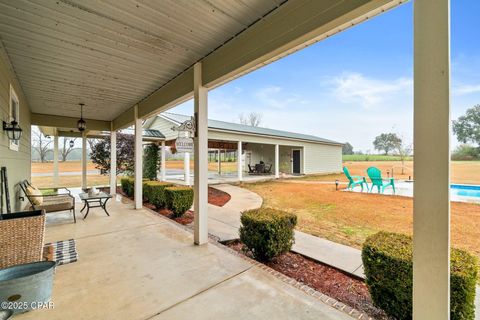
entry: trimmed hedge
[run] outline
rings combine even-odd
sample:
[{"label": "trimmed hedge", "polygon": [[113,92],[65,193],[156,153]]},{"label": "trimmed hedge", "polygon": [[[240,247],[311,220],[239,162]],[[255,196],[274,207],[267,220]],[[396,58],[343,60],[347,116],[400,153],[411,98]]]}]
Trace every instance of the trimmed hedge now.
[{"label": "trimmed hedge", "polygon": [[194,192],[192,188],[183,186],[174,186],[172,187],[167,187],[163,190],[165,190],[166,204],[168,209],[172,210],[174,217],[180,217],[192,206],[194,197]]},{"label": "trimmed hedge", "polygon": [[269,261],[274,257],[290,250],[294,242],[294,228],[297,222],[297,215],[272,208],[261,208],[259,209],[244,211],[241,216],[240,239],[251,251],[255,259],[262,261]]},{"label": "trimmed hedge", "polygon": [[121,179],[121,188],[122,190],[127,196],[132,197],[134,194],[134,178],[130,177],[124,177],[122,178]]},{"label": "trimmed hedge", "polygon": [[155,144],[149,144],[149,145],[145,147],[144,152],[143,173],[143,177],[150,180],[155,180],[157,177],[158,168],[159,160],[159,146]]},{"label": "trimmed hedge", "polygon": [[143,190],[144,196],[148,201],[150,203],[154,205],[157,209],[166,207],[167,204],[166,199],[165,188],[173,186],[172,183],[156,181],[147,181],[143,183]]},{"label": "trimmed hedge", "polygon": [[[385,311],[388,315],[398,319],[412,319],[412,298],[413,272],[412,268],[413,246],[412,237],[402,234],[380,232],[367,238],[362,248],[362,257],[366,278],[366,283],[369,289],[374,304]],[[475,306],[474,304],[476,283],[478,268],[476,257],[463,250],[451,249],[451,290],[450,307],[452,320],[467,320],[474,319]]]}]

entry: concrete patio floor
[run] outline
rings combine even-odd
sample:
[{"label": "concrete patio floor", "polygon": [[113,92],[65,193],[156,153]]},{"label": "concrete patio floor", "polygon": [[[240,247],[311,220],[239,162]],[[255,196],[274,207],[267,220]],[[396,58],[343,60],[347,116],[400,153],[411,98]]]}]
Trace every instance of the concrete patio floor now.
[{"label": "concrete patio floor", "polygon": [[108,206],[111,216],[107,217],[101,209],[92,209],[86,221],[79,218],[76,224],[71,223],[71,215],[60,213],[48,215],[46,242],[76,238],[79,262],[57,267],[52,300],[55,306],[53,310],[39,310],[19,315],[14,319],[230,319],[351,319],[347,314],[333,308],[283,281],[245,260],[212,243],[202,246],[193,246],[193,236],[188,230],[163,217],[158,216],[146,209],[133,210],[131,202],[118,196]]}]

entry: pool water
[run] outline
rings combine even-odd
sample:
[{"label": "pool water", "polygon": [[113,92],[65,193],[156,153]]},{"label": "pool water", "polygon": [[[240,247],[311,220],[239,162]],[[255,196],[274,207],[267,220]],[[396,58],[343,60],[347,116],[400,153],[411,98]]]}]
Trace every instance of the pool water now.
[{"label": "pool water", "polygon": [[463,197],[467,197],[480,198],[480,186],[478,185],[467,185],[451,184],[450,189],[451,187],[451,195],[454,195]]}]

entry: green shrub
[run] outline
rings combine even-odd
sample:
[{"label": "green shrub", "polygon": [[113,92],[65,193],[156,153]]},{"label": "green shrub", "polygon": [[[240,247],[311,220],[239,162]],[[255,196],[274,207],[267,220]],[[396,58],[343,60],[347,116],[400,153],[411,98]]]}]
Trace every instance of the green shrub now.
[{"label": "green shrub", "polygon": [[457,146],[455,150],[452,152],[451,156],[451,160],[456,161],[465,161],[478,160],[480,157],[480,152],[479,148],[467,144],[463,144],[458,146]]},{"label": "green shrub", "polygon": [[150,144],[145,148],[144,153],[143,173],[143,177],[150,180],[155,180],[157,177],[159,158],[159,149],[158,145],[154,144]]},{"label": "green shrub", "polygon": [[134,194],[134,178],[132,177],[124,177],[122,178],[121,179],[121,188],[122,190],[128,197],[132,197]]},{"label": "green shrub", "polygon": [[180,217],[192,206],[193,202],[194,194],[193,189],[189,187],[179,186],[172,187],[166,187],[165,190],[166,202],[167,206],[173,213],[175,217]]},{"label": "green shrub", "polygon": [[148,201],[150,203],[154,205],[157,209],[166,207],[166,201],[165,188],[173,186],[172,183],[156,181],[146,181],[143,185],[143,190],[144,196]]},{"label": "green shrub", "polygon": [[[380,232],[367,238],[363,246],[362,253],[363,264],[365,269],[366,281],[373,301],[376,306],[382,309],[389,315],[397,319],[412,319],[412,289],[413,281],[412,258],[413,246],[412,237],[401,234]],[[478,269],[476,257],[462,250],[451,249],[451,298],[450,303],[452,320],[465,320],[474,319],[474,310],[475,288]]]},{"label": "green shrub", "polygon": [[274,257],[290,250],[294,242],[294,228],[297,222],[297,218],[294,214],[271,208],[262,208],[243,212],[241,216],[240,239],[251,251],[255,259],[262,261],[269,261]]}]

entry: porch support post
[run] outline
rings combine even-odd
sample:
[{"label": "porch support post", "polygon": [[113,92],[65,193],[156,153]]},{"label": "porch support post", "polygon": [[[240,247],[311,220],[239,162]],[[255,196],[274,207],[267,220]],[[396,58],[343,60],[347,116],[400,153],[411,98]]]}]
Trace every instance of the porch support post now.
[{"label": "porch support post", "polygon": [[241,181],[243,180],[243,173],[242,154],[242,141],[238,141],[237,154],[237,164],[238,180]]},{"label": "porch support post", "polygon": [[218,174],[222,174],[222,159],[220,158],[221,154],[220,153],[220,149],[216,150],[219,152],[217,152],[218,158]]},{"label": "porch support post", "polygon": [[54,135],[54,141],[53,160],[53,185],[56,187],[60,186],[59,185],[59,139],[58,135]]},{"label": "porch support post", "polygon": [[135,160],[134,179],[134,201],[135,201],[134,205],[135,209],[141,209],[143,200],[142,183],[143,156],[142,133],[142,119],[138,117],[138,104],[135,108],[135,149],[134,156]]},{"label": "porch support post", "polygon": [[114,195],[116,193],[117,179],[116,181],[117,175],[117,161],[116,157],[117,153],[117,138],[116,131],[113,130],[113,124],[112,126],[112,130],[110,133],[110,138],[111,142],[110,144],[111,148],[110,153],[110,194]]},{"label": "porch support post", "polygon": [[88,188],[87,187],[87,136],[85,131],[83,131],[82,134],[82,186],[81,184],[82,189]]},{"label": "porch support post", "polygon": [[195,194],[194,205],[194,243],[198,245],[204,244],[208,242],[208,213],[207,209],[208,197],[208,103],[208,90],[203,86],[202,79],[202,64],[197,62],[194,66],[194,111],[196,119],[196,136],[194,140],[194,190]]},{"label": "porch support post", "polygon": [[277,143],[275,146],[275,178],[279,179],[279,146]]},{"label": "porch support post", "polygon": [[450,196],[449,192],[450,138],[450,0],[423,0],[414,2],[414,169],[415,175],[413,232],[414,236],[413,257],[413,320],[430,319],[447,320],[450,316]]},{"label": "porch support post", "polygon": [[166,150],[165,141],[162,141],[161,144],[161,181],[165,181],[166,179],[166,171],[165,173],[166,167]]},{"label": "porch support post", "polygon": [[186,185],[189,186],[191,185],[190,180],[190,154],[189,152],[185,152],[184,155],[184,180]]}]

